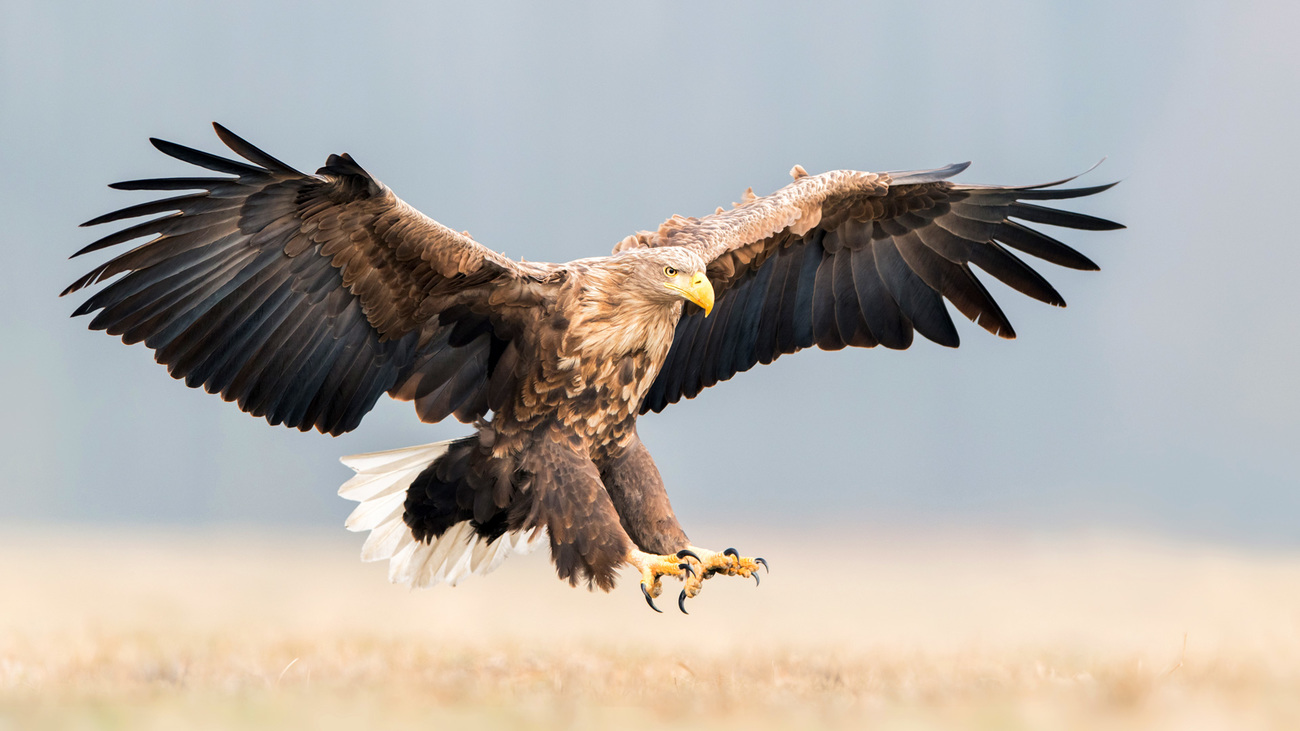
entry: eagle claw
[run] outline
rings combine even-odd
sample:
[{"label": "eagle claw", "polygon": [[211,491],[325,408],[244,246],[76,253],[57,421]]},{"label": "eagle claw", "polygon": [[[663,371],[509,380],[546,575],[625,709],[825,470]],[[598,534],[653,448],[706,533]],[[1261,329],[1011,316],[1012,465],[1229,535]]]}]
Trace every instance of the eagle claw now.
[{"label": "eagle claw", "polygon": [[669,555],[657,555],[645,553],[635,549],[629,552],[626,559],[627,563],[637,568],[641,574],[641,589],[648,605],[657,612],[663,612],[653,600],[662,590],[661,578],[665,576],[676,576],[682,578],[685,584],[678,597],[678,607],[683,614],[689,614],[685,605],[687,600],[695,597],[702,589],[704,581],[718,574],[724,574],[732,576],[753,577],[757,585],[762,583],[757,571],[759,564],[767,569],[767,562],[761,558],[748,558],[741,556],[735,548],[728,548],[721,553],[694,547],[690,547]]},{"label": "eagle claw", "polygon": [[661,578],[665,576],[674,576],[689,580],[695,576],[697,569],[689,563],[670,555],[656,555],[633,549],[625,556],[625,562],[635,568],[640,574],[640,587],[648,605],[657,612],[662,613],[653,600],[662,592]]},{"label": "eagle claw", "polygon": [[718,574],[723,574],[732,576],[753,577],[758,585],[762,585],[757,570],[759,565],[767,568],[766,560],[759,558],[748,558],[741,556],[738,550],[732,547],[719,552],[693,547],[679,552],[678,556],[689,555],[699,561],[699,566],[688,572],[685,581],[685,586],[679,599],[679,607],[685,613],[684,603],[686,599],[695,597],[702,589],[704,581]]},{"label": "eagle claw", "polygon": [[655,611],[658,613],[664,613],[656,605],[654,602],[650,592],[643,582],[640,587],[648,605]]}]

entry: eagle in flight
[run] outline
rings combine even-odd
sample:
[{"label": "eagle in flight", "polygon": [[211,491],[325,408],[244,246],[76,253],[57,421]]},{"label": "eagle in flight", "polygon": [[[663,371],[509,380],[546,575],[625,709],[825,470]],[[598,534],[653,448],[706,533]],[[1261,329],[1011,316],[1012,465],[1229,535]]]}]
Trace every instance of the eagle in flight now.
[{"label": "eagle in flight", "polygon": [[909,347],[915,333],[952,348],[960,341],[944,300],[992,334],[1012,339],[1014,330],[971,266],[1035,299],[1064,307],[1062,296],[1011,249],[1066,267],[1095,271],[1093,261],[1029,224],[1098,231],[1122,228],[1114,222],[1032,203],[1081,197],[1112,187],[991,186],[950,183],[967,163],[929,171],[874,173],[842,170],[813,175],[796,166],[791,184],[765,197],[747,190],[741,203],[700,218],[674,216],[657,228],[626,237],[607,255],[560,264],[514,261],[418,212],[346,155],[331,155],[315,175],[301,173],[216,124],[216,134],[243,162],[156,139],[150,141],[164,154],[222,175],[134,180],[111,185],[115,189],[181,192],[94,218],[87,226],[164,213],[96,240],[74,257],[152,236],[76,280],[63,294],[113,279],[74,310],[77,316],[95,313],[89,327],[151,348],[170,374],[276,424],[335,435],[354,429],[383,393],[413,403],[420,420],[434,424],[450,416],[476,427],[472,437],[343,459],[357,474],[339,493],[359,503],[346,525],[369,533],[361,558],[389,561],[389,580],[421,587],[488,572],[510,555],[547,542],[560,578],[610,590],[621,567],[633,567],[651,608],[666,575],[683,579],[679,608],[713,575],[755,577],[763,559],[693,546],[676,519],[659,473],[636,431],[636,420],[755,366],[808,347]]}]

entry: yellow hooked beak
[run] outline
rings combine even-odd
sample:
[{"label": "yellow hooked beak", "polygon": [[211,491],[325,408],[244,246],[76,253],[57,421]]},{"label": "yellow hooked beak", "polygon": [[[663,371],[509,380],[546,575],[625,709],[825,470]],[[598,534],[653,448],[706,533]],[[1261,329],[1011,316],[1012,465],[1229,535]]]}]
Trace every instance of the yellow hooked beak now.
[{"label": "yellow hooked beak", "polygon": [[715,295],[713,287],[703,272],[697,272],[687,280],[688,274],[679,274],[670,281],[665,283],[666,287],[680,293],[687,299],[703,309],[706,317],[710,314],[714,303]]}]

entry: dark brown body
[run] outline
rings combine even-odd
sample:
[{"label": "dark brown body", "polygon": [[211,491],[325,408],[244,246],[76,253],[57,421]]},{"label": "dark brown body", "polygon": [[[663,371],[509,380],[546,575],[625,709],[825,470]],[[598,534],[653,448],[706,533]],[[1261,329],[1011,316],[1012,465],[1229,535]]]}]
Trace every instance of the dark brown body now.
[{"label": "dark brown body", "polygon": [[495,368],[516,369],[515,388],[491,421],[480,422],[478,433],[428,467],[407,493],[405,520],[419,539],[430,540],[460,521],[471,520],[479,534],[489,539],[536,525],[546,526],[559,575],[573,583],[583,580],[608,589],[632,545],[648,553],[669,554],[690,544],[674,515],[661,476],[636,432],[635,423],[643,399],[667,356],[667,349],[645,344],[669,342],[681,307],[666,318],[649,308],[609,319],[605,313],[620,311],[607,301],[610,293],[621,291],[620,273],[594,265],[574,264],[554,293],[535,310],[536,324],[512,341]]}]

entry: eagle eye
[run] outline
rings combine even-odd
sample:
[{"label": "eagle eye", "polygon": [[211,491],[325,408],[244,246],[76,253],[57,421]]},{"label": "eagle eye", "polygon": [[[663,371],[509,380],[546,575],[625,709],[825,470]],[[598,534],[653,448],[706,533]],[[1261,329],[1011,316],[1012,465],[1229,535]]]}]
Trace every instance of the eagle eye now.
[{"label": "eagle eye", "polygon": [[673,277],[677,275],[678,271],[674,267],[670,266],[665,266],[664,271],[665,275],[669,277]]}]

